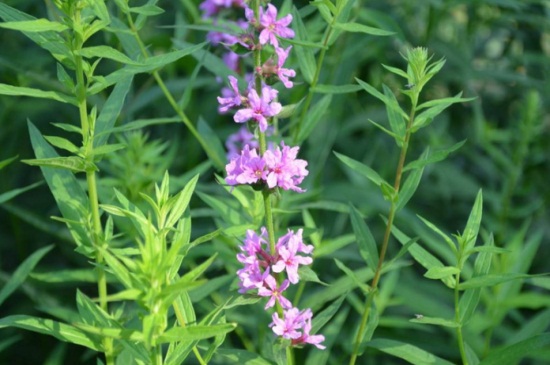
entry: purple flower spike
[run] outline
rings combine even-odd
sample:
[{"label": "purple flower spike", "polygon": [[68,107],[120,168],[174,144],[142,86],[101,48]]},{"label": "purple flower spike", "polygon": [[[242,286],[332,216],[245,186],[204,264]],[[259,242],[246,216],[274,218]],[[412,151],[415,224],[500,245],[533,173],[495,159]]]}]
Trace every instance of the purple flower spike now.
[{"label": "purple flower spike", "polygon": [[277,281],[273,276],[269,275],[264,281],[264,286],[258,289],[258,296],[271,297],[263,309],[267,309],[272,307],[275,305],[275,301],[279,302],[283,308],[291,308],[292,306],[291,302],[286,298],[282,296],[282,292],[288,288],[289,284],[289,280],[284,280],[281,285],[277,288]]},{"label": "purple flower spike", "polygon": [[282,107],[280,103],[272,101],[277,96],[277,91],[268,86],[264,86],[262,89],[262,94],[261,99],[255,89],[251,89],[248,94],[248,108],[241,109],[237,111],[234,117],[235,122],[239,123],[243,123],[251,119],[258,122],[260,131],[265,132],[268,127],[268,123],[267,119],[276,115],[281,111]]},{"label": "purple flower spike", "polygon": [[278,47],[278,43],[277,36],[283,38],[293,38],[295,34],[293,30],[288,27],[293,18],[290,14],[278,20],[277,17],[278,12],[275,6],[268,4],[267,7],[267,11],[261,13],[260,18],[260,24],[263,28],[259,36],[260,44],[264,44],[269,43],[275,47]]},{"label": "purple flower spike", "polygon": [[278,57],[277,64],[275,72],[283,84],[287,88],[293,88],[293,82],[287,78],[296,76],[296,72],[292,69],[282,68],[285,62],[288,57],[289,53],[293,46],[289,46],[286,50],[282,48],[276,47],[275,50]]}]

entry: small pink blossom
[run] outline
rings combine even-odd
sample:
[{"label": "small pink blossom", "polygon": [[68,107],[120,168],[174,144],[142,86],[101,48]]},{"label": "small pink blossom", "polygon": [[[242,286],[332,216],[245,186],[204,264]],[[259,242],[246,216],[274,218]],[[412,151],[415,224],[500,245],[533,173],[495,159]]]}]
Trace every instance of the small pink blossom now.
[{"label": "small pink blossom", "polygon": [[273,101],[277,95],[277,91],[266,85],[262,88],[261,98],[253,87],[248,93],[248,107],[238,110],[234,116],[235,123],[243,123],[252,119],[258,123],[260,131],[265,132],[268,127],[268,123],[267,119],[276,115],[281,111],[282,107],[280,103]]},{"label": "small pink blossom", "polygon": [[292,306],[291,302],[286,298],[281,293],[288,288],[289,284],[289,280],[284,280],[278,288],[277,285],[277,281],[273,276],[269,275],[264,279],[264,285],[258,289],[258,296],[270,297],[270,298],[264,308],[267,309],[274,306],[276,301],[280,303],[283,308],[291,308]]},{"label": "small pink blossom", "polygon": [[312,257],[298,255],[299,251],[303,246],[303,242],[301,240],[301,231],[300,236],[290,235],[282,236],[283,240],[280,239],[276,247],[278,253],[275,264],[272,267],[273,272],[279,273],[285,271],[289,280],[292,284],[296,284],[299,280],[298,269],[300,265],[308,265],[312,263]]},{"label": "small pink blossom", "polygon": [[286,50],[282,48],[276,47],[275,50],[278,57],[277,64],[275,68],[275,72],[283,84],[287,88],[293,88],[293,82],[288,79],[290,77],[296,77],[296,72],[291,69],[283,68],[284,63],[288,57],[289,53],[293,46],[289,46]]},{"label": "small pink blossom", "polygon": [[263,157],[269,170],[266,181],[269,188],[273,188],[277,186],[285,190],[293,190],[297,192],[302,192],[306,191],[298,187],[298,186],[308,174],[306,167],[307,165],[307,161],[300,159],[295,159],[300,147],[288,147],[282,142],[281,144],[282,148],[276,147],[275,149],[266,151]]},{"label": "small pink blossom", "polygon": [[222,97],[217,97],[218,103],[220,104],[219,108],[219,112],[224,113],[228,111],[232,107],[240,106],[243,100],[243,96],[240,93],[238,87],[238,80],[233,76],[228,76],[229,81],[231,88],[223,88],[221,92],[222,92]]},{"label": "small pink blossom", "polygon": [[273,321],[270,326],[271,326],[274,333],[286,339],[297,339],[301,337],[301,333],[297,331],[301,328],[301,324],[299,320],[300,312],[297,308],[291,308],[284,311],[282,320],[277,313],[273,313],[272,318]]},{"label": "small pink blossom", "polygon": [[260,24],[263,28],[260,33],[259,38],[260,44],[265,45],[263,44],[269,43],[275,47],[278,47],[278,43],[277,36],[283,38],[293,38],[295,34],[293,30],[287,26],[292,22],[292,15],[289,14],[278,20],[277,19],[278,12],[276,7],[271,4],[267,4],[267,11],[261,11],[260,20]]}]

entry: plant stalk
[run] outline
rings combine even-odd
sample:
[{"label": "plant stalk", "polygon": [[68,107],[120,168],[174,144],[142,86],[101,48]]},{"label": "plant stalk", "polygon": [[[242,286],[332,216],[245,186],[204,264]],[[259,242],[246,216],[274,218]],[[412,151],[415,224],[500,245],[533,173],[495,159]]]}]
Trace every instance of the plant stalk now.
[{"label": "plant stalk", "polygon": [[[356,333],[354,348],[349,364],[354,365],[356,362],[361,344],[363,340],[363,335],[370,315],[370,311],[374,297],[377,291],[383,264],[389,243],[392,228],[396,212],[396,199],[392,199],[390,209],[377,265],[371,285],[371,290],[368,295],[365,304],[363,313],[358,332]],[[405,136],[401,150],[395,176],[394,186],[395,196],[397,197],[400,187],[407,153],[412,132],[412,127],[414,120],[417,102],[417,98],[413,98],[411,109],[407,123]]]},{"label": "plant stalk", "polygon": [[455,320],[458,325],[456,329],[457,339],[463,365],[469,365],[469,363],[466,354],[465,348],[462,331],[462,325],[460,322],[460,318],[459,299],[460,299],[458,286],[460,282],[460,272],[458,272],[455,277],[455,282],[456,282],[454,290],[454,294],[455,316]]}]

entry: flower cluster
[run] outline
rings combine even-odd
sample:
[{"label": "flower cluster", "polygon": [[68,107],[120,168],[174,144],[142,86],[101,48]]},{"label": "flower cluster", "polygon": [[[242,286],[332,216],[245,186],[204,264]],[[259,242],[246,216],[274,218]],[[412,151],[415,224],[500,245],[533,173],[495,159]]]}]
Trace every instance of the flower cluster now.
[{"label": "flower cluster", "polygon": [[[241,252],[237,256],[238,261],[244,265],[237,273],[240,283],[240,293],[246,293],[250,291],[257,291],[257,295],[269,298],[264,309],[272,308],[277,302],[284,310],[282,319],[277,312],[272,315],[273,321],[270,326],[275,334],[290,340],[293,345],[312,344],[321,349],[325,348],[321,343],[325,337],[321,335],[310,335],[312,311],[308,309],[301,311],[293,305],[282,293],[291,285],[299,282],[298,270],[300,265],[308,265],[312,263],[312,259],[309,255],[313,252],[313,246],[304,244],[302,237],[302,228],[296,232],[289,230],[287,234],[279,238],[275,247],[275,254],[271,255],[267,246],[267,233],[265,227],[262,227],[260,236],[251,230],[247,230],[247,235],[243,243],[240,247]],[[284,279],[279,286],[272,273],[284,273],[288,279]]]},{"label": "flower cluster", "polygon": [[[205,0],[201,6],[206,18],[227,12],[227,8],[244,8],[244,19],[236,19],[230,28],[239,32],[211,32],[206,36],[213,44],[225,46],[228,52],[221,56],[226,65],[240,77],[228,76],[228,87],[222,88],[218,101],[218,111],[223,114],[233,112],[233,122],[244,125],[239,131],[229,136],[226,143],[229,162],[226,166],[227,175],[225,180],[228,185],[252,185],[261,189],[280,189],[301,192],[306,191],[299,186],[308,174],[307,161],[297,158],[299,147],[288,146],[283,141],[278,144],[273,142],[265,143],[266,136],[274,137],[278,133],[272,119],[278,117],[283,108],[278,99],[279,91],[273,86],[280,82],[286,89],[294,87],[293,79],[297,73],[285,65],[293,46],[283,47],[279,41],[295,37],[294,31],[289,27],[293,15],[279,17],[277,8],[271,4],[254,10],[248,7],[248,2],[233,0]],[[321,349],[325,348],[322,344],[324,336],[310,334],[312,326],[312,313],[310,309],[298,310],[284,294],[290,285],[298,283],[300,279],[298,270],[301,265],[311,265],[313,246],[304,244],[301,229],[296,232],[290,230],[275,242],[269,243],[267,230],[264,226],[259,234],[249,229],[236,259],[244,265],[237,273],[241,293],[252,292],[256,295],[268,298],[265,310],[277,306],[278,312],[273,314],[270,326],[275,334],[287,340],[294,346],[312,344]],[[255,53],[253,73],[244,73],[240,66],[243,55],[235,53],[239,48],[248,54]],[[259,135],[262,139],[263,147],[255,137]],[[218,20],[212,18],[215,25]],[[226,20],[223,24],[231,24]]]},{"label": "flower cluster", "polygon": [[287,190],[291,190],[302,193],[304,189],[297,187],[308,174],[306,167],[308,162],[296,157],[300,147],[290,147],[281,142],[281,148],[277,147],[267,150],[263,156],[259,156],[255,148],[251,149],[249,145],[245,145],[240,155],[232,159],[226,167],[227,174],[226,181],[229,185],[248,184],[255,184],[264,183],[271,189],[277,187]]}]

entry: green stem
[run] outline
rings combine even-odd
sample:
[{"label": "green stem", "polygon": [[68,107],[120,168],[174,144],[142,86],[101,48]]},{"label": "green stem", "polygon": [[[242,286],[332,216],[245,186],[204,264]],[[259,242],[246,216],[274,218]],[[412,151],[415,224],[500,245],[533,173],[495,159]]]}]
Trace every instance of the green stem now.
[{"label": "green stem", "polygon": [[308,89],[308,93],[305,100],[299,120],[294,131],[293,138],[294,143],[297,143],[301,128],[304,120],[309,110],[313,97],[315,88],[319,80],[321,70],[328,47],[328,42],[331,36],[333,31],[333,26],[336,20],[333,20],[332,24],[330,24],[325,31],[323,42],[323,47],[320,52],[319,56],[317,60],[316,69],[313,79]]},{"label": "green stem", "polygon": [[[392,228],[396,212],[396,199],[392,199],[390,209],[377,265],[371,285],[371,290],[368,294],[359,328],[355,338],[354,349],[349,364],[354,365],[356,362],[361,344],[363,340],[363,334],[367,325],[373,300],[377,291],[384,261],[388,246]],[[405,136],[401,150],[398,164],[396,170],[396,175],[394,185],[395,197],[397,197],[400,187],[409,144],[412,133],[412,127],[414,120],[417,101],[417,98],[414,98],[412,104],[411,111],[409,115],[409,119],[407,123]]]},{"label": "green stem", "polygon": [[458,288],[460,281],[460,271],[456,275],[454,293],[455,317],[455,322],[459,325],[456,329],[457,339],[462,361],[463,365],[469,365],[466,355],[465,347],[463,338],[462,329],[462,325],[460,322],[460,316],[459,301],[460,297]]},{"label": "green stem", "polygon": [[[89,205],[92,218],[92,235],[91,239],[96,250],[96,262],[98,293],[100,306],[103,310],[108,311],[107,300],[107,284],[105,272],[103,268],[103,257],[99,249],[105,244],[102,241],[102,225],[100,220],[99,205],[97,190],[97,185],[95,171],[86,171]],[[77,52],[82,49],[83,43],[79,36],[75,34],[74,47],[76,86],[76,95],[78,103],[79,113],[83,139],[84,157],[90,160],[93,155],[94,127],[88,118],[87,105],[87,86],[83,69],[83,62],[82,57]],[[105,337],[102,341],[107,365],[114,365],[115,362],[114,358],[113,339]],[[76,24],[80,24],[80,11],[74,12],[74,20]]]}]

